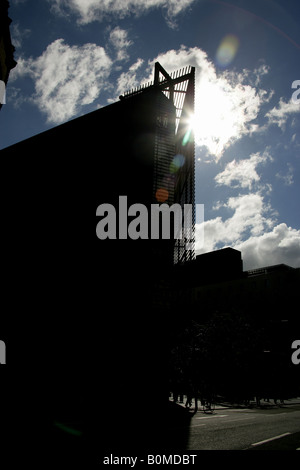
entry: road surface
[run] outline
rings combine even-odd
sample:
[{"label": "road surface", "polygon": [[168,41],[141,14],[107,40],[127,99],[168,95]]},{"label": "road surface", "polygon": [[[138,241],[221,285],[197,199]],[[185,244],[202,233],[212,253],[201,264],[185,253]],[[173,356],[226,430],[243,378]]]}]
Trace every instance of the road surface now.
[{"label": "road surface", "polygon": [[287,401],[286,404],[278,406],[254,407],[251,409],[244,408],[240,409],[236,408],[228,408],[217,405],[213,414],[206,414],[200,411],[194,414],[190,422],[187,443],[187,450],[248,450],[252,451],[259,450],[300,450],[300,403]]}]

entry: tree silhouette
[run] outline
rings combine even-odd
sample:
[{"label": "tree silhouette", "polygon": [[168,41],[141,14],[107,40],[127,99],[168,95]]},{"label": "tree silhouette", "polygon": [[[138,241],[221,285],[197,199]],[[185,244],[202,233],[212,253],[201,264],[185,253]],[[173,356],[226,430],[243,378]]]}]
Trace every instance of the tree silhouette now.
[{"label": "tree silhouette", "polygon": [[190,389],[191,385],[194,391],[200,395],[213,391],[214,394],[222,395],[237,401],[245,399],[256,394],[259,387],[263,371],[261,367],[260,357],[263,346],[264,331],[255,322],[236,311],[226,312],[216,312],[211,315],[209,320],[202,325],[200,321],[192,320],[188,321],[184,329],[174,338],[170,356],[171,383],[182,391]]}]

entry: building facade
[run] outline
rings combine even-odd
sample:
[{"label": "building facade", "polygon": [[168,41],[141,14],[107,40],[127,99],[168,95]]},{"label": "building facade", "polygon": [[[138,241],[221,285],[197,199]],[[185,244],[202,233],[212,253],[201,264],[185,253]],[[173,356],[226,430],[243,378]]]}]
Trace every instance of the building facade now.
[{"label": "building facade", "polygon": [[173,381],[184,388],[188,387],[189,380],[194,380],[199,391],[208,383],[212,383],[216,395],[231,400],[235,403],[255,397],[285,399],[299,396],[300,388],[299,367],[292,362],[292,344],[299,337],[300,320],[297,308],[298,291],[300,283],[300,268],[295,268],[282,264],[244,271],[241,252],[230,248],[226,248],[197,256],[195,261],[179,267],[175,272],[174,305],[177,309],[176,318],[181,318],[174,342],[172,362],[176,369],[173,373]]},{"label": "building facade", "polygon": [[[10,199],[21,205],[18,214],[18,226],[23,227],[21,239],[15,234],[14,265],[22,286],[23,298],[31,315],[19,315],[19,332],[26,332],[26,343],[32,345],[32,354],[40,371],[39,381],[44,385],[45,395],[40,401],[46,404],[49,393],[54,407],[48,412],[44,405],[43,412],[59,422],[76,422],[86,427],[92,449],[100,435],[97,422],[101,421],[107,432],[101,438],[104,448],[124,446],[127,451],[135,441],[135,449],[165,444],[165,437],[157,431],[157,423],[164,415],[168,401],[167,355],[170,307],[169,297],[170,275],[173,266],[194,258],[193,243],[194,239],[193,216],[190,230],[177,246],[175,239],[130,238],[127,229],[134,220],[128,209],[136,204],[146,207],[150,215],[152,204],[189,204],[194,208],[194,138],[187,119],[193,113],[194,97],[194,69],[190,67],[169,75],[160,64],[155,64],[154,82],[124,95],[117,102],[4,149],[1,154],[6,176],[7,193]],[[96,235],[92,243],[91,219],[92,207],[96,208],[96,229],[110,209],[115,216],[111,226],[103,223],[104,231],[115,230],[116,236],[101,239]],[[126,435],[116,433],[114,424],[121,406],[124,420],[131,423]],[[142,412],[146,397],[152,397],[147,402],[148,421],[144,422]],[[34,385],[36,371],[33,366],[29,375]],[[22,340],[16,331],[14,337],[20,348]],[[35,335],[37,323],[43,334]],[[110,406],[106,411],[102,408],[107,400]]]}]

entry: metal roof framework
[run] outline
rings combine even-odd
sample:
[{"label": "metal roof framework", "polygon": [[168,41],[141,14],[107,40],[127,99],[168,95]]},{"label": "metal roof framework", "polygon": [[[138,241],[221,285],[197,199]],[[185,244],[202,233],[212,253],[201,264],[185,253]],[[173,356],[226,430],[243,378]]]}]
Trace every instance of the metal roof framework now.
[{"label": "metal roof framework", "polygon": [[[121,95],[120,100],[128,98],[145,91],[147,89],[155,87],[161,90],[173,103],[176,109],[176,124],[175,128],[177,133],[182,112],[184,105],[189,83],[192,81],[194,86],[195,67],[188,66],[173,72],[170,74],[163,68],[159,62],[155,62],[154,80],[130,90]],[[193,99],[194,101],[194,94]]]},{"label": "metal roof framework", "polygon": [[[178,70],[169,74],[167,73],[160,63],[156,62],[155,64],[154,81],[154,85],[162,90],[167,97],[173,102],[176,109],[176,134],[177,132],[184,105],[188,90],[188,86],[192,79],[194,83],[195,68],[190,66]],[[193,109],[190,111],[193,112]],[[193,100],[194,102],[194,95]]]},{"label": "metal roof framework", "polygon": [[[195,89],[195,67],[188,66],[173,72],[170,74],[156,61],[154,72],[154,80],[125,93],[119,99],[126,99],[152,89],[157,89],[163,92],[175,109],[175,126],[172,131],[158,127],[157,131],[154,160],[154,195],[164,180],[170,181],[168,173],[172,160],[176,154],[184,157],[184,165],[179,170],[173,180],[173,189],[168,191],[172,196],[167,202],[172,203],[179,203],[183,209],[185,204],[189,204],[192,208],[192,212],[189,216],[191,221],[190,228],[182,239],[176,239],[174,249],[174,264],[181,263],[195,259],[195,152],[194,133],[190,126],[189,120],[194,113]],[[158,109],[157,112],[166,112]],[[170,133],[173,132],[173,139]]]}]

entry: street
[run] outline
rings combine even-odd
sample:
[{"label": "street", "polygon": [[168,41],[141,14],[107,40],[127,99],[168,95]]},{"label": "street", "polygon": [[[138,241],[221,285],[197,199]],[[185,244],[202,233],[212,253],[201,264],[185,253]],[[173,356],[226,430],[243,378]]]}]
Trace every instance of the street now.
[{"label": "street", "polygon": [[187,450],[248,450],[252,451],[257,450],[300,450],[300,399],[296,400],[288,400],[282,405],[275,405],[267,403],[265,406],[259,407],[246,408],[228,407],[217,404],[215,410],[212,414],[204,413],[200,410],[196,413],[192,415],[189,426],[187,445]]}]

